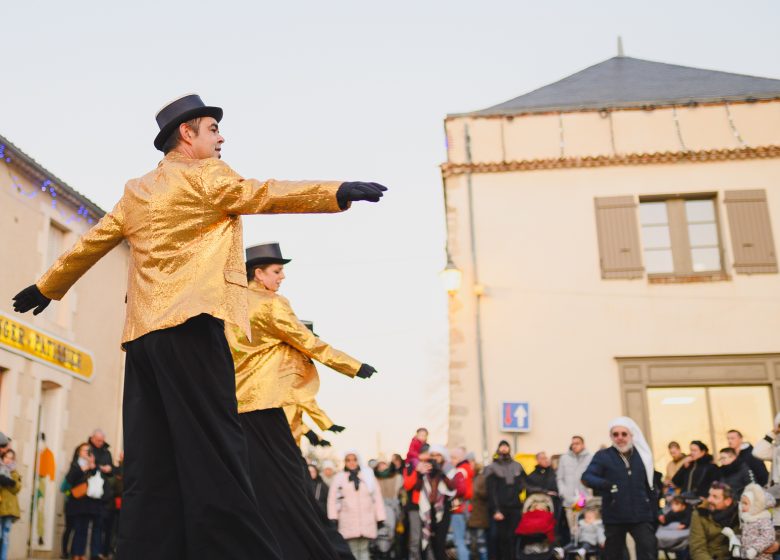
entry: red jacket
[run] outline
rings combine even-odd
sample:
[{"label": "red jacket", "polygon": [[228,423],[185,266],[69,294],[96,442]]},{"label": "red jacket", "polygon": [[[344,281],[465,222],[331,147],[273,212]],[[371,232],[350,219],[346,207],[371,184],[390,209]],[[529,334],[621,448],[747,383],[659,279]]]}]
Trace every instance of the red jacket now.
[{"label": "red jacket", "polygon": [[544,510],[535,510],[524,513],[515,531],[515,534],[522,535],[545,534],[551,544],[555,539],[555,519],[552,513]]},{"label": "red jacket", "polygon": [[409,494],[411,504],[416,506],[419,505],[419,498],[421,487],[422,489],[421,481],[418,477],[418,472],[413,467],[409,466],[403,469],[404,488]]},{"label": "red jacket", "polygon": [[473,486],[474,472],[469,462],[465,460],[457,465],[456,469],[456,473],[453,478],[456,485],[456,497],[459,502],[458,506],[453,508],[452,513],[464,513],[469,510],[467,501],[473,499]]}]

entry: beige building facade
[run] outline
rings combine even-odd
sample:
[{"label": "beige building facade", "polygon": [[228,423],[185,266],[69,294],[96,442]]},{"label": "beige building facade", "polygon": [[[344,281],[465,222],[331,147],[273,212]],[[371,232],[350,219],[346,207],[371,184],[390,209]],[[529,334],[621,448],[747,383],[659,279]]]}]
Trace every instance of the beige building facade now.
[{"label": "beige building facade", "polygon": [[85,441],[95,428],[103,429],[116,457],[121,446],[121,406],[124,360],[119,344],[124,320],[124,303],[129,249],[121,244],[91,269],[61,301],[53,303],[39,315],[13,313],[11,296],[35,281],[63,251],[104,214],[103,210],[53,175],[4,138],[0,137],[0,220],[4,241],[0,246],[2,269],[0,280],[0,431],[11,437],[23,485],[19,496],[22,518],[12,527],[10,558],[58,558],[64,520],[61,484],[70,465],[76,445]]},{"label": "beige building facade", "polygon": [[[608,441],[607,423],[623,413],[634,418],[649,436],[659,468],[665,463],[667,442],[701,439],[717,454],[729,429],[739,429],[753,442],[770,429],[780,401],[780,290],[776,250],[780,243],[780,81],[677,66],[619,56],[498,106],[445,119],[449,155],[443,169],[450,260],[463,274],[463,283],[450,297],[450,442],[491,454],[499,439],[515,437],[520,452],[564,453],[573,434],[583,435],[592,451]],[[529,403],[529,430],[518,433],[502,430],[505,401]]]}]

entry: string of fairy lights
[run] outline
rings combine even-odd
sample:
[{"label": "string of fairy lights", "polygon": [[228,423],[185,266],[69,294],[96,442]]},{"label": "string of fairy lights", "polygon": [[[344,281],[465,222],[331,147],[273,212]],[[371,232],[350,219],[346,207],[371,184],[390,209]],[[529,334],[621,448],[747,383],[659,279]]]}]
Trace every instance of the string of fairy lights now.
[{"label": "string of fairy lights", "polygon": [[80,205],[76,212],[62,204],[58,204],[58,193],[54,183],[49,179],[44,179],[38,187],[34,187],[30,190],[27,189],[19,178],[12,173],[11,166],[13,159],[8,152],[5,144],[0,143],[0,159],[6,171],[11,183],[11,188],[14,192],[23,197],[29,199],[33,199],[39,196],[49,196],[51,207],[58,212],[66,225],[76,222],[84,222],[90,225],[94,223],[96,219],[85,205]]}]

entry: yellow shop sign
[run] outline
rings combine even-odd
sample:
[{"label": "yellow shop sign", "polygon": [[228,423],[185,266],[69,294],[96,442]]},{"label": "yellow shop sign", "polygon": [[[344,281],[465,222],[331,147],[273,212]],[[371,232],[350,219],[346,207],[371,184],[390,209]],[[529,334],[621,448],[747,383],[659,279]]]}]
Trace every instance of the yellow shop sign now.
[{"label": "yellow shop sign", "polygon": [[81,349],[54,336],[37,329],[28,324],[10,316],[0,313],[0,346],[23,356],[53,367],[79,378],[89,381],[93,373],[93,359],[91,353]]}]

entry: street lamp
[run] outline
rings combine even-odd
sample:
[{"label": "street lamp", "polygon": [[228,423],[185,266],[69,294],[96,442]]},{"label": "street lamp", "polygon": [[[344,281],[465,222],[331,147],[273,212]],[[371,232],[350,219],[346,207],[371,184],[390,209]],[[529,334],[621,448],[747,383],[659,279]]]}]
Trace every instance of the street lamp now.
[{"label": "street lamp", "polygon": [[453,296],[459,291],[462,283],[462,271],[456,267],[452,260],[452,259],[448,251],[447,260],[447,265],[440,273],[443,285],[449,295]]}]

